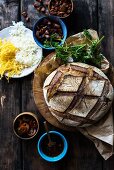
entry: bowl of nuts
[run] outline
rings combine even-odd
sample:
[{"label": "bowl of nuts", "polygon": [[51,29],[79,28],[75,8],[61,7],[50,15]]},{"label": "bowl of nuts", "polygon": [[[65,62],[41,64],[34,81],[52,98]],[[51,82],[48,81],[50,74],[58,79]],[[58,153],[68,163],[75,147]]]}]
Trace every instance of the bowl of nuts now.
[{"label": "bowl of nuts", "polygon": [[66,18],[67,17],[72,13],[73,9],[73,1],[71,0],[59,0],[61,1],[54,0],[50,0],[50,2],[48,6],[48,10],[50,15],[51,15],[57,16],[61,18]]},{"label": "bowl of nuts", "polygon": [[54,50],[57,45],[61,45],[64,44],[65,41],[67,36],[67,30],[66,26],[63,21],[59,18],[55,16],[47,16],[40,18],[35,24],[33,30],[33,36],[36,43],[36,44],[42,48],[52,50],[53,48]]},{"label": "bowl of nuts", "polygon": [[15,135],[21,139],[27,140],[33,138],[38,132],[39,128],[39,124],[38,119],[36,115],[30,112],[24,112],[22,113],[21,113],[14,119],[13,124],[13,128]]}]

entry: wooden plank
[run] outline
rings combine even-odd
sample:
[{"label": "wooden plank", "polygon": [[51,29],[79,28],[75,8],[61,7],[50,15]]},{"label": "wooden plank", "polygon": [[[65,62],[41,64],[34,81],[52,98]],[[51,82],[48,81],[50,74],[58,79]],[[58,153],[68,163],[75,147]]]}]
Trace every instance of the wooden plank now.
[{"label": "wooden plank", "polygon": [[114,168],[114,155],[107,160],[108,161],[103,161],[103,170],[113,170]]},{"label": "wooden plank", "polygon": [[92,28],[97,30],[97,0],[73,0],[74,4],[74,8],[73,12],[71,16],[65,20],[66,24],[68,28],[68,35],[75,34],[79,32],[81,32],[85,29]]},{"label": "wooden plank", "polygon": [[13,20],[16,21],[17,21],[19,17],[19,12],[18,14],[19,10],[19,1],[17,0],[14,1],[10,0],[0,0],[0,30],[3,29],[3,28],[8,26],[11,25]]},{"label": "wooden plank", "polygon": [[20,90],[19,84],[20,82],[16,80],[10,80],[9,84],[6,79],[5,79],[0,82],[0,98],[3,96],[7,97],[6,98],[4,101],[4,108],[2,109],[0,105],[0,144],[1,142],[0,149],[0,169],[9,170],[21,170],[21,159],[20,155],[21,153],[20,142],[14,134],[13,131],[13,120],[18,113],[19,115],[20,110],[19,105],[20,107],[19,98],[20,100],[20,95],[19,88]]},{"label": "wooden plank", "polygon": [[112,0],[98,0],[98,6],[99,12],[98,10],[99,26],[98,24],[99,29],[99,33],[100,35],[104,35],[105,37],[104,41],[103,42],[103,50],[104,54],[107,58],[108,59],[110,60],[113,65],[114,65],[114,56],[113,58],[114,54],[114,21],[113,23],[114,19],[114,1]]},{"label": "wooden plank", "polygon": [[[44,133],[43,120],[40,119],[40,130],[38,136],[35,137],[35,139],[25,142],[23,142],[23,169],[26,170],[52,170],[52,169],[56,170],[60,169],[67,170],[72,170],[76,169],[81,170],[87,170],[85,169],[91,170],[95,169],[100,170],[102,169],[102,159],[95,147],[93,143],[87,139],[82,135],[78,132],[74,133],[69,133],[56,128],[52,126],[51,125],[50,129],[54,129],[59,131],[65,135],[68,141],[69,145],[69,149],[67,154],[65,158],[59,162],[57,163],[49,163],[45,161],[41,158],[40,157],[37,152],[37,142],[41,134]],[[78,32],[83,30],[85,28],[90,28],[97,29],[97,5],[96,0],[74,0],[74,11],[71,17],[64,20],[68,28],[68,35],[70,35]],[[22,111],[30,111],[36,113],[38,113],[33,100],[32,89],[32,81],[33,75],[32,75],[25,78],[22,83]],[[31,21],[30,23],[25,22],[25,21],[22,16],[22,19],[25,23],[27,27],[32,28],[37,19],[40,17],[33,7],[32,5],[33,1],[31,0],[22,0],[21,6],[21,10],[23,11],[27,11],[30,17]]]},{"label": "wooden plank", "polygon": [[[114,21],[113,23],[114,19],[114,1],[112,0],[98,0],[98,6],[99,12],[98,10],[99,26],[98,24],[99,35],[104,35],[105,37],[105,39],[104,39],[102,47],[103,47],[103,52],[105,56],[106,56],[108,60],[110,60],[113,65],[114,65]],[[106,161],[103,160],[103,170],[110,170],[108,169],[113,170],[114,168],[114,155]],[[113,109],[114,111],[114,106]]]},{"label": "wooden plank", "polygon": [[[14,134],[13,131],[13,120],[15,117],[20,111],[20,105],[19,101],[20,97],[20,81],[18,80],[13,80],[13,79],[8,83],[6,79],[4,79],[0,81],[0,100],[2,96],[5,96],[6,98],[4,101],[4,105],[3,109],[0,103],[0,169],[3,170],[22,170],[21,163],[21,155],[20,157],[21,151],[20,142]],[[14,1],[12,2],[11,0],[7,1],[3,0],[1,1],[0,2],[0,30],[3,28],[8,26],[11,25],[12,20],[18,21],[18,13],[19,5],[18,1]]]}]

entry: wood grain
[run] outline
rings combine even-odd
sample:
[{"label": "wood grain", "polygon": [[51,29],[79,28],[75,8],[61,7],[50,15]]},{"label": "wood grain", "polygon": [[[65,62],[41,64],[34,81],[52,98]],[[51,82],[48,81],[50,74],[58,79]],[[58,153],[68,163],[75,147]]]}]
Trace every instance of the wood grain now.
[{"label": "wood grain", "polygon": [[10,0],[0,0],[0,30],[4,28],[5,27],[7,27],[12,24],[12,21],[17,21],[19,18],[19,1],[17,0],[14,1]]},{"label": "wood grain", "polygon": [[[16,170],[21,170],[21,144],[19,140],[16,137],[13,132],[13,120],[20,111],[20,105],[19,101],[20,97],[20,93],[19,89],[20,89],[19,85],[19,81],[10,80],[10,83],[8,83],[6,79],[5,79],[0,82],[0,99],[3,95],[6,97],[4,101],[4,106],[2,110],[1,105],[0,106],[0,145],[0,169],[9,170],[13,170],[18,169]],[[18,92],[17,94],[17,90],[18,88]]]},{"label": "wood grain", "polygon": [[[20,170],[22,169],[21,160],[21,142],[14,136],[13,129],[13,120],[18,113],[19,115],[20,109],[20,81],[18,80],[13,80],[12,78],[8,84],[8,82],[4,77],[4,79],[0,81],[0,100],[2,96],[5,96],[6,97],[4,101],[4,105],[3,109],[0,103],[0,169],[3,170]],[[1,2],[0,0],[0,30],[3,28],[8,26],[11,25],[12,21],[13,20],[17,21],[18,19],[18,13],[19,5],[18,1],[13,1],[13,2],[10,0],[4,1],[6,0],[2,0]]]},{"label": "wood grain", "polygon": [[105,37],[105,39],[103,41],[103,52],[107,58],[109,60],[110,60],[113,65],[114,65],[114,1],[112,0],[99,0],[98,3],[98,22],[99,20],[98,28],[99,34],[100,36],[104,35]]},{"label": "wood grain", "polygon": [[[52,170],[56,170],[60,169],[67,170],[113,170],[114,168],[113,161],[114,163],[114,156],[109,159],[110,160],[104,161],[95,148],[93,143],[78,132],[66,132],[49,125],[49,128],[57,130],[64,134],[68,141],[69,147],[68,153],[64,159],[59,162],[53,164],[47,162],[40,158],[37,152],[37,142],[39,138],[44,131],[43,123],[44,119],[42,117],[39,113],[36,107],[33,98],[32,89],[33,73],[29,77],[23,78],[19,80],[15,79],[10,80],[9,84],[4,78],[0,83],[0,97],[5,94],[4,106],[3,111],[0,105],[0,140],[1,144],[0,149],[0,170]],[[64,20],[68,28],[68,35],[77,34],[75,33],[80,32],[85,28],[92,28],[98,30],[100,35],[104,34],[106,38],[103,44],[103,50],[106,55],[108,59],[110,59],[111,63],[114,64],[114,56],[113,58],[114,50],[114,24],[113,20],[114,12],[114,0],[74,0],[74,10],[71,16]],[[21,19],[25,24],[28,28],[32,29],[34,24],[42,15],[39,15],[32,5],[35,1],[29,0],[0,0],[0,30],[5,27],[9,26],[13,20],[17,21]],[[21,141],[16,138],[13,133],[12,127],[12,123],[14,118],[18,113],[24,111],[29,111],[33,112],[37,114],[40,121],[40,130],[37,136],[33,139],[29,141]],[[30,18],[30,22],[26,22],[24,18],[20,15],[22,11],[27,11],[28,15]],[[50,52],[44,52],[44,57],[45,55]]]},{"label": "wood grain", "polygon": [[[98,0],[98,24],[99,22],[98,27],[99,35],[104,35],[105,37],[104,42],[103,40],[103,44],[102,46],[103,52],[109,61],[114,65],[114,1],[112,0]],[[106,161],[103,160],[103,170],[110,170],[108,169],[113,170],[114,168],[114,163],[113,165],[114,159],[114,155]],[[112,83],[113,85],[114,83],[113,78],[114,74],[112,74],[110,75],[110,79]],[[113,106],[113,112],[114,110],[114,104]],[[111,68],[113,69],[112,66]]]},{"label": "wood grain", "polygon": [[97,20],[97,0],[73,0],[74,4],[74,8],[73,12],[71,16],[65,19],[64,20],[67,26],[68,30],[68,36],[71,35],[75,34],[79,32],[81,32],[85,29],[93,28],[93,29],[97,30],[97,23],[98,25]]}]

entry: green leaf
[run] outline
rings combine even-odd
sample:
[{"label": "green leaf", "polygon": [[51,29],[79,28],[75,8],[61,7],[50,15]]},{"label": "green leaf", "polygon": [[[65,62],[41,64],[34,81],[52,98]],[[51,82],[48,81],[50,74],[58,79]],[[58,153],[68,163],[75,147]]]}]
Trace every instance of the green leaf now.
[{"label": "green leaf", "polygon": [[102,56],[100,45],[104,37],[103,37],[99,40],[100,39],[96,40],[92,40],[90,44],[86,43],[84,44],[71,46],[67,44],[65,44],[61,46],[59,45],[55,47],[56,55],[57,58],[60,58],[63,63],[67,63],[68,62],[68,58],[71,57],[73,58],[74,62],[80,62],[93,65],[94,66],[99,67],[100,69],[101,65],[101,62],[103,58],[103,54]]}]

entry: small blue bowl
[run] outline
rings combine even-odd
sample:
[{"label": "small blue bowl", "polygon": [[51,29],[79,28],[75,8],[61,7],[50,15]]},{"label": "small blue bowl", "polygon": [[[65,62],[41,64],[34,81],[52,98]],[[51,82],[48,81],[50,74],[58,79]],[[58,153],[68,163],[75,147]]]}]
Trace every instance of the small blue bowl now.
[{"label": "small blue bowl", "polygon": [[40,18],[35,24],[33,28],[33,37],[37,45],[41,47],[42,48],[46,49],[51,50],[55,49],[55,47],[46,47],[40,42],[36,36],[37,26],[41,24],[40,23],[43,21],[41,20],[47,19],[51,19],[49,20],[55,21],[59,23],[62,29],[63,37],[63,38],[60,43],[59,45],[65,44],[63,43],[65,42],[67,35],[67,29],[65,23],[59,18],[55,16],[47,16]]},{"label": "small blue bowl", "polygon": [[66,155],[68,148],[68,144],[66,138],[60,133],[56,131],[49,131],[49,133],[54,134],[58,136],[62,139],[63,143],[63,151],[58,155],[54,157],[47,156],[42,150],[42,149],[41,145],[44,139],[47,134],[48,133],[44,133],[40,138],[38,141],[37,148],[40,155],[43,159],[49,162],[56,162],[60,160]]}]

